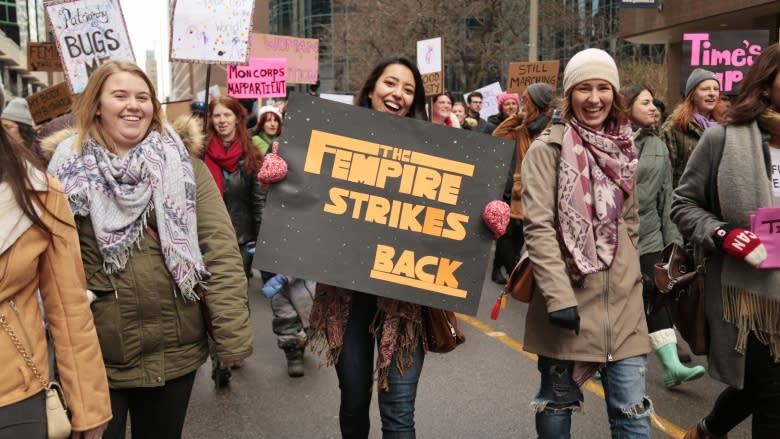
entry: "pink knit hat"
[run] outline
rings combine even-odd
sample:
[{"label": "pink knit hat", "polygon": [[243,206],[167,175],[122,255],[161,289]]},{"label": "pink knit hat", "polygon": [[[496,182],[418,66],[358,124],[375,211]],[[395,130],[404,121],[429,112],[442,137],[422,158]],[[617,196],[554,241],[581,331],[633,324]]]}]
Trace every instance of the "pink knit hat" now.
[{"label": "pink knit hat", "polygon": [[502,108],[503,104],[506,100],[511,99],[515,100],[515,101],[519,107],[520,103],[520,98],[518,94],[517,93],[505,92],[500,92],[502,93],[498,93],[497,98],[499,110]]}]

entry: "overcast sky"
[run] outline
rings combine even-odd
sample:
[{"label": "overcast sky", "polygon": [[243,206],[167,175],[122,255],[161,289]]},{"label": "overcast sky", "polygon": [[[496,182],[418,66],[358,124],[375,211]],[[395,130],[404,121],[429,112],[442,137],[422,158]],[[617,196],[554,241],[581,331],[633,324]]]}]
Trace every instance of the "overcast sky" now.
[{"label": "overcast sky", "polygon": [[158,74],[158,93],[161,101],[165,101],[170,92],[170,76],[168,59],[169,29],[169,18],[167,8],[168,1],[154,0],[119,0],[124,15],[137,63],[145,71],[146,59],[146,50],[154,50],[158,64],[157,68]]}]

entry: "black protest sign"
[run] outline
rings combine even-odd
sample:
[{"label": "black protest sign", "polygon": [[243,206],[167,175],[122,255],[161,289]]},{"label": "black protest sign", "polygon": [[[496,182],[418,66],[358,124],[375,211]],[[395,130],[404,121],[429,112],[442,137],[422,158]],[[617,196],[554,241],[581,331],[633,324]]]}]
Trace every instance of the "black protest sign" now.
[{"label": "black protest sign", "polygon": [[410,302],[476,315],[493,237],[480,218],[484,205],[501,196],[514,147],[507,142],[485,135],[396,116],[294,93],[289,102],[280,149],[289,166],[288,178],[271,187],[265,208],[254,261],[257,268]]}]

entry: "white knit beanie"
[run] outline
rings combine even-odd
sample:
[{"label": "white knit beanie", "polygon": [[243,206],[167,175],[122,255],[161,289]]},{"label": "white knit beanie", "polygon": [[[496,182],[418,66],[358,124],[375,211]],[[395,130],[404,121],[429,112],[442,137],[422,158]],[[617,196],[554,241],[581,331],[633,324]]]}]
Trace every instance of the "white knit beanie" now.
[{"label": "white knit beanie", "polygon": [[570,59],[565,68],[563,79],[564,95],[568,96],[571,89],[577,84],[584,81],[594,79],[598,79],[606,81],[612,85],[615,90],[620,90],[620,84],[618,70],[614,59],[606,52],[600,49],[590,48],[581,51],[576,54]]}]

